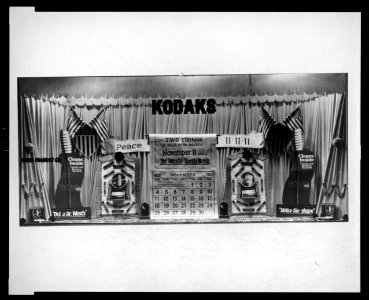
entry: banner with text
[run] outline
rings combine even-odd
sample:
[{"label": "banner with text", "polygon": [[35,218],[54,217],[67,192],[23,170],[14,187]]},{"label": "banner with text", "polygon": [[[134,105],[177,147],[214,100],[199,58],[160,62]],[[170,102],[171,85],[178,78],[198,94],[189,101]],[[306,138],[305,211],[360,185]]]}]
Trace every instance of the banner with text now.
[{"label": "banner with text", "polygon": [[153,134],[149,136],[152,152],[152,157],[153,169],[174,169],[201,170],[215,168],[216,162],[216,134],[207,134],[203,135],[197,134],[188,135],[184,134],[178,135],[171,135]]},{"label": "banner with text", "polygon": [[218,138],[218,142],[217,147],[220,148],[257,148],[259,149],[264,147],[264,137],[262,133],[251,133],[247,135],[220,135]]}]

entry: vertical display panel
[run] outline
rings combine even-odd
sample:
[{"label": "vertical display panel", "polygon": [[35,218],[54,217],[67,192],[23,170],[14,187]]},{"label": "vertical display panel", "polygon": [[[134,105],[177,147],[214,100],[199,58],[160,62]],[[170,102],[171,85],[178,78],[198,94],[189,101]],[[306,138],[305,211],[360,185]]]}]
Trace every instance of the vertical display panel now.
[{"label": "vertical display panel", "polygon": [[120,162],[113,158],[113,157],[109,160],[102,162],[101,171],[101,216],[116,215],[133,215],[137,213],[137,204],[139,201],[137,195],[137,175],[138,169],[137,162],[137,158],[130,157],[129,155],[124,155],[124,160]]},{"label": "vertical display panel", "polygon": [[152,171],[151,202],[150,217],[154,219],[157,218],[218,218],[217,203],[215,188],[216,145],[216,135],[211,134],[207,135],[150,135]]},{"label": "vertical display panel", "polygon": [[231,209],[230,212],[232,215],[241,214],[265,214],[270,213],[270,188],[269,169],[267,160],[261,155],[253,154],[249,157],[245,157],[242,152],[229,156],[227,159],[227,166],[226,170],[227,174],[226,187],[226,198]]}]

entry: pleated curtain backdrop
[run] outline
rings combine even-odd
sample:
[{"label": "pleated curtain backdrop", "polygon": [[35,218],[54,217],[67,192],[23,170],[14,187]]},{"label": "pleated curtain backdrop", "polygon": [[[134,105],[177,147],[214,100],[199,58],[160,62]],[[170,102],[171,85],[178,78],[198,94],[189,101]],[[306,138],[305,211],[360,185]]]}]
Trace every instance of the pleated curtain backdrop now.
[{"label": "pleated curtain backdrop", "polygon": [[[150,133],[175,134],[207,133],[226,134],[246,134],[258,128],[261,105],[265,108],[277,122],[282,122],[297,106],[301,104],[304,123],[305,137],[305,146],[315,153],[317,160],[317,170],[312,180],[311,204],[316,204],[319,197],[322,184],[322,179],[325,175],[337,112],[343,94],[332,93],[327,95],[316,95],[312,96],[296,95],[285,97],[276,95],[272,96],[263,96],[261,101],[259,96],[250,96],[238,98],[234,101],[228,98],[217,98],[216,114],[182,115],[153,115],[150,103],[147,99],[136,99],[132,101],[118,101],[105,98],[80,100],[49,97],[35,98],[21,97],[20,101],[31,113],[31,119],[34,124],[32,136],[23,131],[29,126],[27,118],[20,116],[22,120],[21,135],[21,158],[26,141],[33,143],[37,148],[41,157],[57,157],[61,152],[59,133],[61,129],[66,129],[66,121],[65,114],[68,109],[67,104],[71,105],[87,124],[97,114],[102,107],[107,107],[106,113],[109,135],[121,140],[130,139],[145,139]],[[288,177],[290,164],[288,154],[286,153],[278,157],[270,157],[272,173],[272,202],[274,209],[276,204],[281,203],[284,185]],[[93,215],[95,208],[93,208],[95,187],[94,173],[97,153],[89,159],[85,159],[85,175],[81,195],[82,205],[91,206]],[[55,190],[60,177],[61,167],[59,163],[39,163],[49,196],[50,205],[53,206]],[[235,153],[237,149],[224,149],[217,149],[217,194],[222,199],[224,194],[225,176],[225,161],[227,155]],[[142,193],[143,201],[149,202],[150,197],[149,153],[141,153],[137,155],[142,158]],[[26,182],[30,183],[33,179],[27,175],[25,168],[21,168],[21,177]],[[21,215],[24,216],[26,199],[21,197]],[[342,205],[346,211],[347,204]]]}]

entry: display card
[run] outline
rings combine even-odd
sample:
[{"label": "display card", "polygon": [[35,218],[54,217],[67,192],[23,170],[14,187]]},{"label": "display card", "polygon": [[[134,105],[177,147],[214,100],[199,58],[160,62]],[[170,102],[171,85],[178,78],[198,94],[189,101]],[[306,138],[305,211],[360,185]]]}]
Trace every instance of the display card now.
[{"label": "display card", "polygon": [[210,134],[208,135],[150,135],[152,170],[152,185],[151,218],[217,218],[217,202],[215,190],[215,170],[216,148],[216,135]]}]

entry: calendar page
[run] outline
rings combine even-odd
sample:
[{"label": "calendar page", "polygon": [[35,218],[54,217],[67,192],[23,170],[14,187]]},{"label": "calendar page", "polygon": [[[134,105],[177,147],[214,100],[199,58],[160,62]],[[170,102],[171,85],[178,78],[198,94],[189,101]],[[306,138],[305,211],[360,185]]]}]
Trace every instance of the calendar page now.
[{"label": "calendar page", "polygon": [[216,151],[216,135],[211,134],[207,135],[150,135],[150,139],[152,164],[152,181],[151,218],[218,218],[217,202],[215,190],[215,173]]},{"label": "calendar page", "polygon": [[176,172],[160,171],[153,171],[153,187],[152,191],[153,197],[153,202],[152,217],[165,217],[169,218],[176,217],[216,217],[216,207],[214,187],[215,187],[215,172],[213,171]]}]

